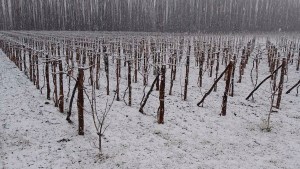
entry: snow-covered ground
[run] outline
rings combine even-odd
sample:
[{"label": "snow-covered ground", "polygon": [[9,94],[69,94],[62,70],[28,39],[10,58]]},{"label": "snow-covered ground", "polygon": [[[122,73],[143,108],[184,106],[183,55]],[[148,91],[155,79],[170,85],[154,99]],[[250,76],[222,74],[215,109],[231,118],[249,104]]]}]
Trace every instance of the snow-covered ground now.
[{"label": "snow-covered ground", "polygon": [[[52,101],[46,100],[45,93],[41,94],[21,71],[1,52],[0,57],[0,169],[29,168],[137,168],[223,168],[232,169],[237,168],[258,168],[263,169],[280,168],[293,169],[300,168],[300,96],[296,97],[295,91],[288,95],[283,94],[281,110],[271,115],[271,132],[261,131],[268,113],[270,105],[269,83],[268,82],[254,95],[255,101],[246,101],[245,98],[253,88],[250,82],[249,70],[251,65],[248,65],[241,84],[236,84],[235,97],[229,97],[228,104],[227,116],[220,118],[221,102],[224,89],[224,81],[218,87],[218,92],[213,92],[207,99],[202,109],[195,105],[207,89],[211,86],[213,79],[205,76],[204,87],[200,90],[197,86],[197,68],[192,66],[190,83],[188,93],[188,101],[184,102],[180,97],[180,85],[177,79],[172,96],[166,95],[165,124],[161,125],[156,123],[156,111],[158,107],[158,95],[155,90],[145,108],[146,116],[138,112],[139,102],[142,96],[142,88],[137,84],[133,84],[133,107],[127,107],[123,101],[115,101],[107,121],[109,127],[105,134],[103,149],[104,156],[99,160],[96,146],[97,138],[90,113],[85,114],[85,136],[78,136],[77,131],[76,112],[72,117],[74,124],[69,124],[65,119],[66,115],[59,112],[54,106]],[[288,80],[284,85],[284,91],[299,80],[300,73],[295,71],[295,65],[290,66]],[[99,92],[99,100],[104,103],[112,97],[105,96],[105,82],[102,78],[103,84]],[[266,66],[260,66],[265,69],[260,71],[259,81],[267,75]],[[180,74],[184,75],[185,70],[178,70],[178,79]],[[169,80],[165,89],[169,90]],[[126,87],[123,81],[122,91]],[[111,90],[115,89],[113,81]],[[99,109],[105,109],[101,105]],[[224,69],[223,65],[220,69]]]}]

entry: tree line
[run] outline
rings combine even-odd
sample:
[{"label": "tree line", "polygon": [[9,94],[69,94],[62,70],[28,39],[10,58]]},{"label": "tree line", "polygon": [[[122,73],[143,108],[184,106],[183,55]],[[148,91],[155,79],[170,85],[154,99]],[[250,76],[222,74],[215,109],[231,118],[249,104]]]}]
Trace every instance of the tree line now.
[{"label": "tree line", "polygon": [[0,0],[0,29],[5,30],[67,30],[90,31],[124,31],[169,32],[235,32],[248,31],[252,32],[257,31],[298,31],[300,27],[300,0],[199,0],[83,0]]}]

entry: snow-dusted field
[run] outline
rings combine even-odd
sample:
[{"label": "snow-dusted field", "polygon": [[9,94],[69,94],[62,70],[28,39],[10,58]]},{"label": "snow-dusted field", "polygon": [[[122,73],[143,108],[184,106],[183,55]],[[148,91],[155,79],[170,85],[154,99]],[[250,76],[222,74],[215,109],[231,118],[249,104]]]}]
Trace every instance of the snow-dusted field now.
[{"label": "snow-dusted field", "polygon": [[[269,83],[264,84],[254,95],[255,101],[246,101],[245,98],[253,88],[250,81],[250,63],[247,68],[241,84],[235,84],[235,97],[228,97],[227,116],[223,117],[219,116],[221,109],[221,101],[224,90],[224,80],[218,87],[218,91],[211,94],[207,99],[202,109],[195,105],[211,85],[214,79],[208,78],[205,73],[204,86],[201,90],[197,85],[197,70],[192,63],[188,95],[188,101],[184,102],[181,98],[179,80],[175,82],[173,96],[166,95],[165,124],[161,125],[156,123],[156,112],[158,105],[158,94],[155,90],[145,108],[146,116],[138,112],[139,104],[143,93],[139,83],[133,85],[133,107],[127,107],[123,101],[115,101],[107,121],[109,127],[105,134],[103,149],[104,156],[99,160],[96,147],[97,137],[92,121],[92,117],[89,113],[85,113],[85,136],[77,136],[77,114],[73,114],[74,124],[69,124],[65,119],[66,115],[60,113],[54,106],[52,101],[47,101],[45,93],[41,94],[21,71],[1,52],[0,57],[0,168],[6,169],[23,168],[118,168],[201,168],[205,169],[214,168],[247,168],[251,169],[256,168],[264,169],[279,168],[293,169],[300,168],[300,96],[296,97],[295,91],[288,95],[283,94],[281,110],[271,115],[271,132],[262,131],[270,106]],[[295,72],[295,64],[289,67],[289,78],[284,84],[284,92],[299,80],[300,72]],[[100,102],[106,103],[106,99],[112,99],[105,95],[105,82],[102,75],[102,84],[98,95]],[[259,81],[268,75],[266,60],[262,60]],[[184,70],[179,69],[178,76],[184,76]],[[166,90],[169,90],[169,76],[168,74]],[[125,80],[121,89],[122,93],[126,87]],[[111,89],[113,90],[115,85],[112,79]],[[104,109],[103,105],[98,109]],[[225,68],[221,66],[221,71]]]}]

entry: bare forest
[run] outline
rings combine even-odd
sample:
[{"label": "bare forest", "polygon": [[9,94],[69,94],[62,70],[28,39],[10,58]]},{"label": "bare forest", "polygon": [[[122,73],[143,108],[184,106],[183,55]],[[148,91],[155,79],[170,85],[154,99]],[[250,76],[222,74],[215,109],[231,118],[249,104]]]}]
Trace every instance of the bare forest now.
[{"label": "bare forest", "polygon": [[91,31],[135,31],[168,32],[231,32],[264,31],[298,31],[300,26],[300,0],[197,0],[83,0],[0,0],[0,29],[10,30],[46,30]]}]

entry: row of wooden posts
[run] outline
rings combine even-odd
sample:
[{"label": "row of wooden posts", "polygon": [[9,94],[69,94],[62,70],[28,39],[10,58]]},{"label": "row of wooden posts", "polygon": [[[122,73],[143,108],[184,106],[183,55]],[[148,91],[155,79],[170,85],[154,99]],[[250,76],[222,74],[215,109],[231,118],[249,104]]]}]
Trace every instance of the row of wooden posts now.
[{"label": "row of wooden posts", "polygon": [[[70,99],[67,121],[71,122],[70,117],[71,116],[72,104],[76,90],[78,90],[77,99],[79,134],[84,134],[84,87],[85,71],[89,70],[90,75],[88,79],[90,84],[96,84],[96,88],[99,89],[99,76],[101,61],[101,56],[103,56],[104,70],[107,83],[106,88],[107,96],[110,92],[109,73],[110,68],[109,59],[116,60],[116,79],[117,83],[116,90],[116,100],[121,101],[120,96],[121,58],[122,51],[125,57],[124,64],[128,69],[127,83],[128,89],[128,103],[124,102],[130,107],[132,104],[132,82],[137,83],[138,71],[143,70],[143,85],[148,86],[149,66],[150,59],[152,59],[155,78],[149,90],[140,103],[140,112],[145,113],[143,109],[154,87],[159,91],[158,123],[164,123],[164,106],[166,75],[168,64],[171,72],[169,95],[172,95],[172,90],[176,76],[177,67],[182,61],[184,43],[182,41],[179,46],[180,50],[176,50],[174,45],[168,57],[166,44],[158,46],[154,43],[148,43],[141,41],[133,51],[133,44],[124,44],[121,51],[120,42],[115,42],[105,45],[105,43],[101,42],[103,46],[99,47],[93,42],[89,43],[85,42],[67,40],[62,44],[55,44],[53,39],[48,41],[34,39],[30,37],[23,37],[20,42],[5,40],[0,40],[0,47],[17,66],[22,71],[27,75],[37,88],[41,90],[46,86],[47,99],[51,100],[50,77],[50,73],[54,84],[53,89],[53,98],[55,107],[59,107],[60,112],[64,112],[65,104],[65,98]],[[225,88],[223,97],[221,115],[225,116],[226,114],[228,95],[234,96],[234,82],[235,70],[238,58],[238,52],[233,55],[234,46],[228,42],[229,45],[221,49],[219,41],[219,46],[215,43],[205,48],[207,46],[194,41],[195,65],[199,67],[199,72],[198,85],[202,88],[202,82],[204,69],[209,70],[209,77],[213,76],[213,70],[215,65],[215,82],[197,105],[201,106],[211,91],[217,91],[217,84],[224,75],[225,77]],[[254,49],[255,41],[253,38],[242,50],[241,61],[239,67],[239,78],[237,82],[241,84],[243,75],[251,53]],[[188,96],[189,73],[191,58],[191,42],[187,47],[185,69],[183,100],[187,100]],[[274,69],[279,67],[279,59],[276,60],[276,67],[274,60],[274,50],[269,50],[275,47],[269,47],[268,55],[271,77],[276,79],[276,74],[273,76]],[[68,76],[69,87],[67,97],[64,93],[63,75]],[[46,84],[41,87],[40,80],[41,72],[38,66],[42,64],[45,65],[43,72]],[[70,91],[70,83],[71,79],[75,79],[76,83],[72,93]],[[226,66],[225,70],[219,75],[220,62]],[[77,77],[73,77],[75,65],[77,63]],[[286,61],[283,58],[282,65],[282,70],[286,70],[285,65]],[[283,79],[280,78],[279,89],[282,89],[282,85]],[[132,67],[134,67],[134,77],[132,80]],[[280,95],[278,95],[278,102],[280,103]],[[223,51],[223,58],[219,57]],[[206,68],[203,66],[206,60]],[[64,52],[61,54],[61,47]],[[113,54],[117,52],[117,57]],[[59,87],[56,86],[58,81]],[[75,50],[71,49],[75,46]],[[88,58],[88,66],[86,63]],[[50,72],[51,67],[52,73]]]},{"label": "row of wooden posts", "polygon": [[[57,50],[55,49],[54,44],[49,44],[44,47],[47,51],[40,52],[43,47],[39,42],[35,43],[30,39],[25,39],[24,41],[29,43],[28,47],[15,43],[1,41],[1,46],[4,51],[11,60],[22,70],[24,66],[24,71],[27,76],[29,73],[29,78],[40,90],[39,81],[39,60],[40,55],[45,55],[44,63],[45,65],[45,77],[47,93],[47,99],[51,100],[50,77],[50,66],[51,66],[53,82],[54,83],[53,96],[55,107],[59,107],[60,112],[64,112],[64,92],[63,78],[64,72],[62,60],[60,53],[60,45],[57,45]],[[78,67],[78,75],[74,89],[78,87],[78,96],[77,101],[79,125],[79,133],[80,135],[84,133],[84,119],[83,115],[84,107],[84,67]],[[155,66],[157,77],[155,81],[156,86],[156,90],[160,90],[159,95],[160,105],[158,111],[158,123],[163,123],[164,111],[165,81],[166,65],[161,64],[160,68]],[[169,60],[171,68],[171,85],[169,94],[172,94],[173,83],[176,77],[176,66],[179,61],[174,52],[173,55]],[[187,91],[189,72],[191,49],[191,44],[188,47],[186,62],[186,74],[183,98],[183,100],[187,100]],[[107,81],[107,93],[109,96],[109,63],[108,56],[106,53],[106,47],[103,47],[105,69]],[[132,61],[131,60],[124,62],[125,66],[127,62],[128,70],[128,89],[129,87],[128,105],[131,106],[131,89],[131,67]],[[94,59],[89,56],[90,72],[90,83],[93,84],[92,67],[93,63],[97,61],[97,71],[100,70],[100,58]],[[116,90],[117,94],[117,100],[120,100],[119,95],[119,80],[121,68],[120,67],[120,63],[121,59],[117,59],[117,86]],[[86,57],[81,57],[80,52],[76,48],[76,62],[85,65]],[[69,61],[74,59],[68,48],[66,48],[66,61],[68,66],[70,65]],[[202,50],[202,58],[196,55],[197,65],[200,65],[204,63],[204,54]],[[153,60],[156,65],[164,60],[158,55],[153,55]],[[67,121],[71,121],[70,119],[73,97],[71,97],[71,102],[69,108]],[[142,99],[140,112],[144,113],[143,107],[145,106],[147,99]],[[71,73],[73,76],[73,70],[69,69],[67,73],[70,82]],[[58,95],[57,80],[57,74],[59,75],[59,93]],[[36,44],[35,48],[29,48],[30,42]],[[151,51],[155,53],[155,47],[151,43]],[[26,55],[28,55],[29,62],[27,67],[26,63]],[[144,78],[144,85],[147,85],[148,79]],[[137,68],[137,58],[134,58],[135,65]],[[215,53],[208,52],[208,55],[214,56]],[[135,70],[135,82],[137,82],[137,74]],[[147,72],[147,66],[144,65],[145,70],[143,71]],[[199,78],[202,82],[202,72]],[[222,106],[222,112],[227,106]],[[72,68],[75,66],[72,60]],[[160,86],[159,83],[159,77],[161,77]],[[214,65],[213,57],[211,64]],[[216,53],[216,54],[219,59],[219,53]],[[226,85],[226,90],[228,90],[228,85]],[[221,114],[226,116],[226,112]],[[88,47],[85,43],[84,47]],[[59,69],[57,73],[57,65]],[[211,71],[213,67],[210,65]],[[230,64],[231,68],[234,65]],[[72,95],[74,97],[74,90]],[[20,56],[22,52],[23,56]],[[134,57],[137,57],[136,53]],[[56,54],[59,57],[55,57]],[[168,59],[164,59],[165,62]],[[95,74],[98,75],[98,72]],[[227,62],[227,58],[225,62]],[[146,64],[145,60],[144,64]]]}]

